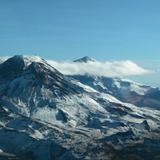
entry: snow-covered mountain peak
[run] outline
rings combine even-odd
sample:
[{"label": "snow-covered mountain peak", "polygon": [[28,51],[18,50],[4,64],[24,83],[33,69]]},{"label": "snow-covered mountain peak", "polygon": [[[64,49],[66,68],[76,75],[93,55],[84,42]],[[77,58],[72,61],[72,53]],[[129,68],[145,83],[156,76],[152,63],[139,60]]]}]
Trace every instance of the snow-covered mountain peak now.
[{"label": "snow-covered mountain peak", "polygon": [[[22,101],[28,105],[26,106],[32,106],[38,107],[37,102],[42,103],[44,99],[47,99],[45,103],[56,97],[61,97],[61,98],[65,95],[70,95],[78,93],[78,91],[80,87],[75,85],[69,81],[68,82],[67,77],[66,77],[57,70],[51,66],[44,60],[36,57],[20,56],[15,56],[11,58],[10,58],[6,61],[0,65],[0,97],[1,95],[12,98],[17,97],[16,99]],[[29,97],[28,99],[25,97]]]},{"label": "snow-covered mountain peak", "polygon": [[21,59],[22,62],[23,60],[26,66],[27,66],[31,64],[32,62],[43,63],[47,63],[44,59],[38,56],[28,55],[16,55],[12,57],[9,59],[13,59],[13,61],[16,61],[16,59]]},{"label": "snow-covered mountain peak", "polygon": [[95,59],[91,58],[87,56],[81,58],[73,61],[76,62],[87,63],[90,62],[95,62]]},{"label": "snow-covered mountain peak", "polygon": [[[27,70],[34,71],[33,70],[37,72],[44,71],[44,74],[48,73],[45,71],[50,70],[53,72],[59,72],[56,69],[51,66],[43,59],[37,56],[26,56],[20,55],[16,55],[8,59],[7,60],[0,64],[0,71],[3,77],[16,77],[24,71]],[[32,67],[32,70],[31,69]]]},{"label": "snow-covered mountain peak", "polygon": [[24,68],[28,66],[33,62],[39,62],[43,63],[46,61],[41,58],[37,56],[28,56],[20,55],[16,55],[14,56],[10,58],[9,58],[3,62],[3,66],[12,67],[17,67],[15,66],[19,67],[18,66],[24,69]]}]

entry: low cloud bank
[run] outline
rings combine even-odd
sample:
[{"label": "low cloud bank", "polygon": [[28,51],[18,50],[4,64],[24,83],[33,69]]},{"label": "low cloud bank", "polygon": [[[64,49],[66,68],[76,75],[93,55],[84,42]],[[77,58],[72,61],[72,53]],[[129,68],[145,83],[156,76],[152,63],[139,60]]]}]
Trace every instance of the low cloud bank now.
[{"label": "low cloud bank", "polygon": [[92,62],[92,61],[85,63],[75,62],[69,61],[57,62],[59,61],[48,60],[48,63],[57,69],[64,74],[69,75],[75,75],[79,74],[81,75],[86,74],[90,74],[98,76],[118,77],[119,77],[135,75],[140,75],[149,74],[150,72],[150,71],[141,67],[135,63],[129,60],[121,61],[107,61],[103,62],[99,61]]},{"label": "low cloud bank", "polygon": [[[47,60],[47,62],[62,73],[66,75],[80,75],[89,74],[98,76],[117,77],[132,76],[139,75],[143,75],[153,73],[152,71],[145,69],[133,62],[129,60],[119,61],[107,61],[103,62],[99,61],[88,61],[87,63],[68,61],[61,61]],[[10,57],[5,56],[7,57],[0,57],[0,63],[2,63]],[[31,55],[30,59],[32,57]],[[34,55],[33,57],[35,57]]]}]

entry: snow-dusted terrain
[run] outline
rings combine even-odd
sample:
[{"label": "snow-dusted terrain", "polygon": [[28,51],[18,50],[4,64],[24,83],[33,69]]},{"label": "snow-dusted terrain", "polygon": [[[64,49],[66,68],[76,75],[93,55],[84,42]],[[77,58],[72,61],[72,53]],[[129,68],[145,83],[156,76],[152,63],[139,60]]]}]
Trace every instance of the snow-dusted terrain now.
[{"label": "snow-dusted terrain", "polygon": [[[14,56],[5,61],[0,64],[0,158],[4,159],[43,160],[74,160],[78,159],[108,160],[156,160],[160,159],[160,89],[139,84],[128,80],[117,78],[102,77],[91,75],[80,75],[68,76],[61,73],[43,59],[32,56]],[[93,64],[95,60],[88,57],[73,62],[78,63],[86,63],[92,59]]]}]

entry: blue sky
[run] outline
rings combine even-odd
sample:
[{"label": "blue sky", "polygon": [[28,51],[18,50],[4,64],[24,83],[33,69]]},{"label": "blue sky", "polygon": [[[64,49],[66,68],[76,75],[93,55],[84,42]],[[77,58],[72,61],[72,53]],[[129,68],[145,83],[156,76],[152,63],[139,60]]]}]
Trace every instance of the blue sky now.
[{"label": "blue sky", "polygon": [[33,54],[41,56],[44,58],[60,60],[69,59],[75,59],[86,55],[101,60],[125,60],[127,59],[144,63],[145,66],[151,60],[154,67],[154,60],[160,60],[160,15],[160,0],[81,0],[0,0],[0,56],[20,54]]},{"label": "blue sky", "polygon": [[160,4],[160,0],[135,0],[133,1],[127,0],[62,0],[0,0],[0,55],[27,54],[36,54],[48,58],[61,59],[72,58],[72,59],[86,55],[100,59],[131,59],[135,60],[140,59],[160,59],[160,49],[159,45],[160,39],[160,12],[159,8]]}]

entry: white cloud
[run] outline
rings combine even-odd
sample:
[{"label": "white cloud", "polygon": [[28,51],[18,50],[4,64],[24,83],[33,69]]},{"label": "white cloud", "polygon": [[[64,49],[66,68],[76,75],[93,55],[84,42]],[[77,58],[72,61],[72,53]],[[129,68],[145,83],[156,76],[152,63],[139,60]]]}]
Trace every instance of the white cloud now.
[{"label": "white cloud", "polygon": [[93,62],[83,63],[68,61],[59,62],[57,61],[48,60],[48,63],[57,69],[64,74],[69,75],[74,75],[79,74],[81,75],[86,74],[90,74],[99,76],[118,77],[128,76],[135,75],[141,75],[150,73],[150,71],[145,69],[141,67],[135,63],[129,60],[121,61],[107,61],[103,62],[97,61]]},{"label": "white cloud", "polygon": [[[98,76],[118,77],[130,76],[137,75],[143,75],[151,73],[153,73],[154,72],[143,68],[135,63],[129,60],[119,61],[107,61],[103,62],[99,61],[90,61],[86,63],[75,62],[71,61],[63,61],[59,62],[59,61],[48,60],[47,62],[62,73],[68,75],[74,75],[79,74],[81,75],[86,74],[90,74]],[[5,60],[9,58],[9,57],[5,56],[7,57],[0,57],[0,63],[4,62]]]}]

